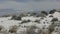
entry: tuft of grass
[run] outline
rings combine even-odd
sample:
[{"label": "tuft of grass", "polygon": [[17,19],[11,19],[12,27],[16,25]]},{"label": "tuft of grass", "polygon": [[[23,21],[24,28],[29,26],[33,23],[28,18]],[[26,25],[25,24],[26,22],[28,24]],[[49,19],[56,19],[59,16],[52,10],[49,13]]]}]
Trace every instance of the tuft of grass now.
[{"label": "tuft of grass", "polygon": [[17,26],[15,25],[13,26],[9,29],[10,34],[11,33],[16,33],[17,31]]}]

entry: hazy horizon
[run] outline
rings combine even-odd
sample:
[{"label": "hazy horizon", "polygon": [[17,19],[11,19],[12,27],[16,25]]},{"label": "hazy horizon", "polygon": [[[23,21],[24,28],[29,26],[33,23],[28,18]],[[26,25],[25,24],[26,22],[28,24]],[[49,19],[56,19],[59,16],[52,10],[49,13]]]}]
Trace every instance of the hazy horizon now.
[{"label": "hazy horizon", "polygon": [[28,11],[26,12],[31,11],[38,11],[45,10],[56,9],[60,9],[60,0],[0,0],[0,14],[4,14],[16,12],[14,13],[22,11],[20,12]]}]

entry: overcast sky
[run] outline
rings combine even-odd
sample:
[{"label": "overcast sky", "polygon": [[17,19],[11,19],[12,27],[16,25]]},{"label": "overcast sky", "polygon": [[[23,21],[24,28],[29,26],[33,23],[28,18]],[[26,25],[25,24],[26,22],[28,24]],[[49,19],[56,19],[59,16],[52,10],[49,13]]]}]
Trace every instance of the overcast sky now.
[{"label": "overcast sky", "polygon": [[59,9],[60,7],[60,0],[0,0],[0,9],[9,9],[20,10],[27,11],[40,10],[45,10],[48,9],[46,10],[51,9]]}]

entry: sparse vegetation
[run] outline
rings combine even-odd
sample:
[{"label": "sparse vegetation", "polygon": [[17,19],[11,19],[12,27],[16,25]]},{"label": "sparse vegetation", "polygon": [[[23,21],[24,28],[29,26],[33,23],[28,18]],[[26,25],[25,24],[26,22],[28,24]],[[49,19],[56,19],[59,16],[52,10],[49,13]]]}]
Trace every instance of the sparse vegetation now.
[{"label": "sparse vegetation", "polygon": [[28,16],[26,13],[21,13],[19,16],[23,17]]},{"label": "sparse vegetation", "polygon": [[36,17],[40,17],[40,15],[36,15]]},{"label": "sparse vegetation", "polygon": [[50,11],[49,14],[52,14],[56,12],[58,10],[54,9]]},{"label": "sparse vegetation", "polygon": [[11,19],[17,20],[21,20],[21,17],[19,16],[13,15]]},{"label": "sparse vegetation", "polygon": [[45,11],[41,11],[42,14],[48,15],[49,14]]},{"label": "sparse vegetation", "polygon": [[40,23],[40,20],[35,20],[35,22]]},{"label": "sparse vegetation", "polygon": [[32,13],[31,16],[33,16],[37,15],[37,13]]},{"label": "sparse vegetation", "polygon": [[9,29],[10,34],[11,33],[16,33],[17,31],[17,26],[15,25],[13,26]]},{"label": "sparse vegetation", "polygon": [[16,15],[13,15],[11,19],[16,19]]},{"label": "sparse vegetation", "polygon": [[54,24],[51,24],[48,29],[49,30],[49,34],[51,34],[54,30],[54,26],[55,28]]},{"label": "sparse vegetation", "polygon": [[37,28],[36,26],[31,26],[31,27],[27,29],[27,34],[40,34],[41,33],[39,29],[38,32],[35,32]]},{"label": "sparse vegetation", "polygon": [[21,22],[21,24],[30,22],[30,20],[25,20]]},{"label": "sparse vegetation", "polygon": [[53,17],[53,15],[48,16],[51,17]]},{"label": "sparse vegetation", "polygon": [[42,18],[46,17],[46,15],[42,13],[41,12],[40,17],[44,17]]},{"label": "sparse vegetation", "polygon": [[[56,23],[59,22],[58,24],[60,24],[60,22],[57,16],[55,19],[53,13],[55,13],[56,12],[56,9],[54,9],[49,12],[49,14],[46,11],[41,11],[41,13],[38,14],[38,13],[36,13],[35,12],[31,14],[30,12],[26,14],[25,13],[23,13],[19,15],[14,15],[12,16],[11,20],[9,21],[9,20],[7,20],[7,19],[10,19],[8,18],[6,19],[6,21],[4,21],[5,19],[0,21],[0,22],[3,23],[3,24],[6,25],[8,24],[9,26],[11,26],[10,28],[8,27],[9,29],[8,30],[7,29],[5,30],[5,28],[4,27],[0,25],[0,34],[1,32],[5,34],[7,33],[7,34],[14,33],[14,34],[51,34],[54,31],[55,26],[57,26],[57,24],[54,23]],[[5,18],[5,17],[8,17],[9,15],[4,15],[4,16],[1,16]],[[15,22],[18,24],[18,26],[15,25]],[[29,19],[30,17],[34,17],[34,18]],[[25,17],[27,16],[26,20],[25,20]],[[60,27],[60,25],[58,25],[58,27]],[[4,24],[5,23],[7,22],[7,24]],[[12,26],[10,25],[11,22]],[[19,33],[16,32],[19,31]],[[21,28],[22,30],[19,29]],[[50,18],[52,18],[52,20]],[[29,17],[28,14],[29,14]],[[22,18],[22,17],[24,17]],[[34,19],[34,18],[36,18]],[[33,21],[33,20],[35,20]],[[12,21],[10,22],[10,21]],[[29,20],[28,19],[29,19]],[[49,20],[50,19],[50,20]],[[15,22],[14,22],[15,21]],[[16,21],[17,21],[17,22]],[[9,23],[9,24],[8,23]],[[13,23],[13,24],[12,23]]]},{"label": "sparse vegetation", "polygon": [[53,22],[58,21],[58,18],[54,18],[50,21]]}]

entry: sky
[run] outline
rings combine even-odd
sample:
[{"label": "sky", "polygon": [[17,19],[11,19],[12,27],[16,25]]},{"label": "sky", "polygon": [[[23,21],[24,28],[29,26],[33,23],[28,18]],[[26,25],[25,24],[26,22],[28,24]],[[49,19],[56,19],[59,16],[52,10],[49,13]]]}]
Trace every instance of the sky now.
[{"label": "sky", "polygon": [[[36,11],[43,10],[56,9],[60,9],[60,0],[0,0],[0,8],[1,12],[5,13],[4,12],[4,11],[1,10],[3,9],[7,9],[5,10],[9,9],[12,10],[10,9],[15,10],[17,11],[15,12],[18,12],[23,11],[21,12],[26,11]],[[5,12],[6,14],[6,11]],[[11,12],[12,12],[12,11],[11,10]]]}]

